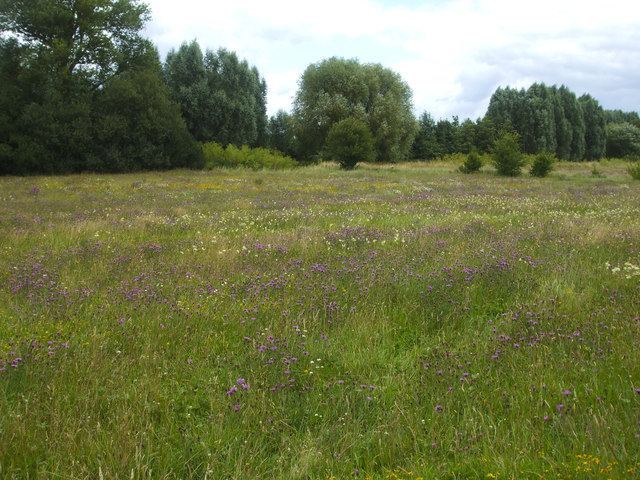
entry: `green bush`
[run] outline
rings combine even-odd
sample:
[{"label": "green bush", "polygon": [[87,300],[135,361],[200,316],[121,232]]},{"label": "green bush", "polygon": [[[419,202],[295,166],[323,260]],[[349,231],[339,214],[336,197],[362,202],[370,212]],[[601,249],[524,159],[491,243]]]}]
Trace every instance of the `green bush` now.
[{"label": "green bush", "polygon": [[483,163],[477,150],[473,149],[468,155],[464,163],[460,166],[459,171],[463,173],[473,173],[479,171],[483,164]]},{"label": "green bush", "polygon": [[636,180],[640,180],[640,161],[636,161],[634,165],[627,168],[627,172],[631,175],[632,178]]},{"label": "green bush", "polygon": [[275,150],[271,150],[263,148],[251,148],[247,146],[243,146],[239,148],[231,144],[224,148],[219,144],[215,142],[208,142],[202,145],[203,153],[205,157],[205,169],[222,168],[220,167],[235,168],[241,167],[253,169],[254,170],[265,169],[278,170],[296,167],[297,163],[294,159]]},{"label": "green bush", "polygon": [[499,175],[508,176],[519,176],[524,165],[525,161],[518,142],[518,136],[516,133],[506,132],[495,141],[492,153],[492,159]]},{"label": "green bush", "polygon": [[348,118],[333,125],[328,133],[326,145],[328,155],[332,159],[338,162],[343,169],[353,169],[358,162],[373,161],[375,157],[373,138],[369,129],[364,122],[354,118]]},{"label": "green bush", "polygon": [[530,171],[530,175],[541,178],[547,176],[551,171],[556,160],[555,155],[546,152],[542,152],[536,156],[533,163]]}]

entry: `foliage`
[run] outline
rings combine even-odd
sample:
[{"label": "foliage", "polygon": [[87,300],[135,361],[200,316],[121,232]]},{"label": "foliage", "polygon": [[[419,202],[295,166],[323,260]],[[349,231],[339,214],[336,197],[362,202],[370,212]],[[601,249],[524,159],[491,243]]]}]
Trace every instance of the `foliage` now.
[{"label": "foliage", "polygon": [[614,123],[619,124],[628,123],[640,129],[640,115],[636,112],[624,112],[620,110],[604,110],[605,119],[607,124]]},{"label": "foliage", "polygon": [[640,158],[640,129],[632,124],[627,122],[623,123],[609,123],[606,127],[607,134],[606,149],[606,153],[609,158],[627,158],[636,159]]},{"label": "foliage", "polygon": [[334,124],[328,133],[326,145],[326,151],[329,158],[336,161],[340,164],[341,168],[349,170],[354,168],[358,162],[366,162],[371,161],[375,158],[375,154],[373,140],[371,133],[365,123],[355,118],[347,118]]},{"label": "foliage", "polygon": [[133,0],[87,0],[70,2],[59,0],[0,0],[0,22],[6,35],[0,38],[0,111],[0,174],[66,173],[90,170],[117,171],[199,166],[202,156],[180,117],[175,105],[171,103],[161,79],[158,55],[153,45],[138,34],[148,17],[148,7]]},{"label": "foliage", "polygon": [[578,98],[583,111],[585,127],[585,151],[584,155],[587,160],[597,160],[603,157],[606,151],[606,125],[604,111],[597,101],[591,95],[586,94]]},{"label": "foliage", "polygon": [[411,149],[411,156],[413,159],[428,160],[436,158],[440,155],[440,149],[436,138],[435,131],[436,123],[428,112],[423,112],[419,119],[413,143]]},{"label": "foliage", "polygon": [[627,171],[632,178],[636,180],[640,180],[640,161],[636,161],[635,163],[627,168]]},{"label": "foliage", "polygon": [[554,164],[557,160],[554,155],[546,152],[542,152],[536,156],[534,160],[529,173],[533,176],[542,178],[548,176],[552,169]]},{"label": "foliage", "polygon": [[215,52],[208,50],[203,54],[198,43],[194,40],[191,44],[183,43],[178,51],[172,50],[168,53],[163,69],[164,77],[169,89],[171,98],[181,105],[181,110],[190,132],[198,141],[205,142],[214,141],[225,145],[231,143],[235,145],[266,146],[267,140],[266,95],[266,83],[260,76],[256,67],[250,67],[246,61],[239,61],[237,55],[222,48]]},{"label": "foliage", "polygon": [[187,130],[178,106],[170,101],[157,64],[156,69],[149,68],[125,73],[110,80],[104,89],[97,95],[92,108],[93,128],[91,152],[88,156],[86,167],[91,171],[122,172],[176,168],[202,168],[203,158],[200,147]]},{"label": "foliage", "polygon": [[231,168],[236,168],[241,167],[256,170],[266,169],[275,170],[279,170],[292,168],[297,165],[296,161],[289,157],[275,150],[272,150],[261,147],[251,148],[245,145],[239,148],[230,143],[226,148],[215,142],[208,142],[202,145],[202,149],[205,160],[205,169],[209,170],[222,167]]},{"label": "foliage", "polygon": [[565,86],[558,87],[535,83],[527,89],[498,88],[492,95],[485,119],[490,118],[498,129],[502,130],[508,121],[520,136],[524,153],[535,154],[545,151],[556,154],[558,158],[568,160],[598,159],[604,154],[603,147],[606,136],[603,110],[595,99],[585,94],[579,98]]},{"label": "foliage", "polygon": [[324,147],[330,129],[336,123],[350,117],[360,120],[367,125],[373,137],[375,149],[375,162],[397,162],[407,158],[414,137],[415,121],[412,111],[411,90],[398,74],[377,64],[361,64],[356,60],[347,60],[334,57],[308,67],[302,75],[294,102],[294,111],[295,133],[298,143],[298,154],[300,159],[306,162],[319,155]]},{"label": "foliage", "polygon": [[494,146],[492,152],[492,160],[498,174],[504,176],[518,176],[525,162],[524,157],[521,152],[517,134],[505,132],[494,142]]},{"label": "foliage", "polygon": [[479,153],[484,154],[488,153],[491,151],[493,144],[497,138],[497,131],[493,122],[489,116],[487,116],[477,120],[476,125],[475,140],[474,144]]},{"label": "foliage", "polygon": [[296,149],[295,142],[293,118],[290,114],[280,109],[276,114],[269,119],[268,128],[268,144],[269,148],[277,150],[289,156],[295,156]]},{"label": "foliage", "polygon": [[87,0],[70,2],[62,0],[0,0],[0,29],[12,33],[24,49],[23,59],[32,68],[41,68],[61,87],[73,87],[72,79],[84,83],[94,90],[124,69],[132,67],[148,47],[147,42],[138,34],[149,17],[149,9],[147,5],[135,0]]},{"label": "foliage", "polygon": [[460,166],[459,170],[463,173],[474,173],[480,170],[483,165],[483,163],[477,150],[474,149],[468,154],[464,163]]},{"label": "foliage", "polygon": [[458,117],[454,116],[452,120],[445,119],[441,119],[436,123],[435,132],[436,141],[439,147],[439,156],[442,157],[449,154],[460,152],[459,137],[459,122]]}]

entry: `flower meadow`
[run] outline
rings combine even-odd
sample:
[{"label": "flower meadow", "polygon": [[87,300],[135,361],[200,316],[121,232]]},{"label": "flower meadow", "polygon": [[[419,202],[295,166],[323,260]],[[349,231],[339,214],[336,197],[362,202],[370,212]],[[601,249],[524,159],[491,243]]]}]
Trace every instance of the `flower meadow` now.
[{"label": "flower meadow", "polygon": [[590,175],[590,165],[559,167],[551,178],[500,178],[486,172],[464,176],[448,163],[363,167],[347,173],[330,164],[280,172],[217,170],[205,172],[177,171],[134,175],[0,178],[0,478],[130,479],[311,478],[315,479],[640,478],[640,186],[622,174]]}]

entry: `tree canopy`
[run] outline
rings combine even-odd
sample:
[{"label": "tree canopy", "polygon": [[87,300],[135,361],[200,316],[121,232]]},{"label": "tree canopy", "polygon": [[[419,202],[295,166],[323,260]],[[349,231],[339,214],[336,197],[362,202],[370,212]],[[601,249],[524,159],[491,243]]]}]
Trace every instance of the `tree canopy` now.
[{"label": "tree canopy", "polygon": [[356,60],[348,60],[334,57],[309,66],[302,75],[295,99],[293,112],[298,149],[301,159],[308,160],[320,154],[325,146],[328,133],[334,124],[349,117],[362,121],[369,129],[373,137],[376,161],[395,162],[408,158],[415,130],[415,119],[412,112],[412,92],[398,74],[377,64],[361,64]]},{"label": "tree canopy", "polygon": [[195,40],[169,52],[163,65],[153,44],[140,34],[150,15],[149,7],[140,0],[0,0],[0,174],[61,173],[84,171],[129,171],[204,165],[201,143],[214,142],[223,146],[271,147],[303,162],[338,156],[341,147],[354,150],[354,135],[371,136],[373,156],[361,154],[359,158],[382,162],[397,162],[411,158],[424,160],[456,153],[491,153],[499,132],[516,134],[522,152],[532,154],[545,152],[566,160],[596,160],[605,155],[636,159],[640,153],[640,118],[636,112],[606,111],[588,93],[578,97],[568,88],[535,83],[527,89],[499,88],[492,95],[485,117],[476,120],[434,119],[425,111],[417,120],[412,111],[412,91],[399,74],[378,64],[334,57],[309,65],[301,76],[291,112],[280,111],[268,120],[266,104],[267,85],[256,68],[224,48],[203,51]]},{"label": "tree canopy", "polygon": [[178,110],[170,103],[166,89],[161,80],[158,55],[152,44],[138,34],[148,17],[148,7],[133,0],[0,0],[0,25],[7,35],[0,40],[0,75],[3,87],[0,92],[0,173],[62,173],[89,170],[121,171],[178,166],[199,166],[201,157],[188,133]]},{"label": "tree canopy", "polygon": [[110,77],[131,67],[148,48],[148,42],[138,34],[149,17],[148,7],[137,0],[79,0],[75,1],[55,0],[0,0],[0,29],[11,32],[22,48],[23,60],[33,66],[37,66],[61,81],[68,81],[71,77],[85,82],[94,89],[104,84]]},{"label": "tree canopy", "polygon": [[266,83],[260,76],[257,69],[249,66],[246,61],[240,61],[235,53],[220,48],[215,52],[208,50],[203,54],[198,43],[194,41],[189,44],[183,43],[178,51],[173,50],[168,53],[164,66],[164,77],[170,91],[171,98],[179,103],[190,132],[198,141],[205,142],[214,141],[223,145],[233,144],[237,146],[267,146]]},{"label": "tree canopy", "polygon": [[579,99],[566,87],[547,86],[535,83],[527,89],[498,88],[492,96],[486,115],[500,131],[508,121],[520,136],[520,142],[525,153],[536,154],[544,151],[554,153],[560,158],[568,160],[577,160],[599,158],[604,152],[603,146],[606,133],[602,121],[602,109],[597,101],[585,95]]}]

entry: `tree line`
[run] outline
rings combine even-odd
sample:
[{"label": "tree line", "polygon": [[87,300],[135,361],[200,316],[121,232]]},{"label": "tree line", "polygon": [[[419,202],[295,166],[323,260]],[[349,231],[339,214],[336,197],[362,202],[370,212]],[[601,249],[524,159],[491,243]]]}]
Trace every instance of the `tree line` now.
[{"label": "tree line", "polygon": [[[525,153],[547,152],[568,160],[598,159],[604,155],[637,158],[640,154],[640,121],[636,112],[606,111],[589,94],[578,97],[567,88],[534,84],[528,89],[498,88],[493,94],[485,117],[475,120],[441,119],[436,122],[427,111],[416,119],[413,113],[411,89],[397,73],[380,65],[333,57],[308,66],[302,75],[291,112],[280,111],[268,119],[266,105],[267,84],[256,68],[224,48],[203,51],[195,40],[169,52],[162,63],[154,45],[140,34],[150,15],[148,6],[136,0],[0,0],[0,174],[65,173],[86,171],[115,172],[176,168],[202,168],[206,161],[202,145],[244,146],[277,150],[304,163],[347,156],[351,164],[359,158],[380,162],[438,158],[451,153],[489,152],[503,132],[515,132]],[[212,146],[204,151],[218,151]]]}]

